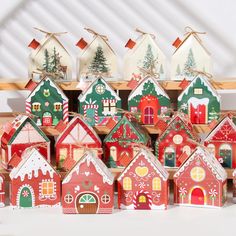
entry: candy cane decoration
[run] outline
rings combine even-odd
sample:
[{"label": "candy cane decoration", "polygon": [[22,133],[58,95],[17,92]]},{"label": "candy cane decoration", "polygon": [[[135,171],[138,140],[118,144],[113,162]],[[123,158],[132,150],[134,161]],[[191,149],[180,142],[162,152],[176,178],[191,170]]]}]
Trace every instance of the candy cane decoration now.
[{"label": "candy cane decoration", "polygon": [[63,101],[63,121],[66,123],[68,123],[69,114],[68,113],[68,101]]},{"label": "candy cane decoration", "polygon": [[149,193],[149,192],[142,190],[138,191],[137,190],[136,194],[135,194],[133,199],[134,209],[138,209],[137,202],[137,197],[138,195],[143,193],[144,194],[147,196],[148,201],[148,205],[150,208],[151,210],[152,204],[152,198],[150,194]]}]

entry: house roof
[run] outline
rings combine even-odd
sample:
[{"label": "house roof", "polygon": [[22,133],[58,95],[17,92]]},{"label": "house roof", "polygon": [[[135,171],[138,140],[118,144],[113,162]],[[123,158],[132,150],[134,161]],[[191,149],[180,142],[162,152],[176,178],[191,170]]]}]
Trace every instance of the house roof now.
[{"label": "house roof", "polygon": [[20,163],[19,163],[17,167],[13,168],[9,176],[10,176],[11,180],[16,179],[19,177],[23,182],[27,174],[28,178],[28,179],[37,178],[39,175],[39,171],[41,171],[43,175],[49,174],[52,179],[54,174],[59,175],[56,171],[47,161],[39,152],[37,149],[34,148],[29,150],[26,149],[24,153],[22,155],[22,159]]},{"label": "house roof", "polygon": [[71,179],[73,174],[76,172],[78,174],[80,171],[80,165],[86,162],[88,167],[89,166],[91,162],[92,163],[96,169],[97,173],[101,175],[103,178],[103,183],[107,183],[110,185],[112,185],[114,181],[114,177],[113,175],[102,161],[97,157],[96,157],[92,151],[86,151],[84,155],[81,158],[67,174],[63,181],[62,180],[62,184],[66,184],[66,183],[70,182]]},{"label": "house roof", "polygon": [[175,174],[174,173],[174,178],[176,178],[180,177],[180,175],[184,173],[185,169],[195,160],[196,155],[201,157],[201,160],[206,163],[207,167],[211,170],[212,174],[216,177],[216,179],[222,182],[224,182],[227,178],[227,174],[226,172],[217,159],[210,153],[205,149],[207,148],[203,148],[201,147],[199,145],[179,168]]},{"label": "house roof", "polygon": [[146,149],[141,148],[139,152],[134,158],[123,171],[117,179],[117,181],[121,181],[122,178],[128,173],[130,169],[140,158],[144,157],[148,162],[160,176],[165,182],[168,179],[169,175],[168,171],[164,168],[158,160],[156,156],[154,156],[152,152]]}]

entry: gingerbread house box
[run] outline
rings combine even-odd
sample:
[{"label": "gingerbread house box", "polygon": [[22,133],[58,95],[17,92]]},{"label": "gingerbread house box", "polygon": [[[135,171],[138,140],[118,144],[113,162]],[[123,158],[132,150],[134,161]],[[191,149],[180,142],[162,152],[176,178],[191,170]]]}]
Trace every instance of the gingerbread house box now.
[{"label": "gingerbread house box", "polygon": [[141,36],[135,41],[129,40],[125,46],[129,48],[124,58],[124,80],[130,80],[134,77],[144,78],[145,76],[142,71],[149,70],[153,63],[155,68],[154,72],[157,74],[159,79],[166,79],[166,70],[167,72],[166,63],[167,65],[166,57],[156,43],[155,36],[147,33],[142,32]]},{"label": "gingerbread house box", "polygon": [[206,124],[210,122],[215,119],[218,119],[220,111],[220,97],[217,92],[212,86],[205,76],[201,74],[197,75],[178,97],[178,109],[185,113],[189,115],[190,119],[193,124]]},{"label": "gingerbread house box", "polygon": [[121,108],[121,99],[116,93],[103,78],[100,77],[94,81],[84,92],[82,92],[78,98],[79,102],[79,113],[83,115],[91,126],[100,125],[105,125],[112,116],[117,122],[120,118],[120,113],[118,113],[117,108]]},{"label": "gingerbread house box", "polygon": [[205,149],[201,147],[197,147],[194,151],[189,157],[180,167],[174,175],[174,200],[175,204],[186,206],[216,207],[220,207],[224,205],[227,195],[227,173],[214,156]]},{"label": "gingerbread house box", "polygon": [[204,46],[200,38],[200,34],[187,27],[188,32],[186,34],[185,38],[181,41],[178,37],[172,45],[176,48],[171,60],[171,80],[183,80],[184,78],[188,80],[192,80],[195,76],[194,70],[197,71],[202,71],[209,74],[212,74],[212,61],[211,56],[207,49]]},{"label": "gingerbread house box", "polygon": [[196,146],[195,142],[199,142],[199,138],[193,129],[191,124],[186,117],[181,114],[176,114],[171,120],[168,124],[165,130],[161,133],[156,142],[156,150],[155,148],[156,155],[162,164],[167,167],[177,167],[181,165],[182,158],[182,154],[185,153],[189,156]]},{"label": "gingerbread house box", "polygon": [[56,149],[56,160],[57,166],[62,167],[64,162],[66,158],[71,158],[75,161],[78,161],[84,154],[86,149],[91,149],[94,153],[96,155],[100,157],[101,157],[101,153],[99,153],[99,149],[101,149],[102,144],[100,139],[92,127],[84,121],[81,117],[77,116],[75,116],[69,123],[67,126],[58,137],[55,145]]},{"label": "gingerbread house box", "polygon": [[55,170],[37,150],[33,148],[33,149],[26,150],[22,157],[22,159],[12,170],[10,174],[10,201],[12,206],[16,208],[33,208],[37,207],[58,206],[60,205],[60,193],[61,187],[60,176]]},{"label": "gingerbread house box", "polygon": [[61,33],[53,33],[42,31],[45,33],[45,37],[42,41],[38,42],[37,40],[33,39],[29,46],[33,49],[29,57],[29,78],[39,82],[42,78],[42,74],[53,74],[53,79],[60,81],[65,81],[72,80],[72,61],[71,57],[65,48],[62,44],[58,39]]},{"label": "gingerbread house box", "polygon": [[233,174],[233,202],[236,203],[236,169],[234,169]]},{"label": "gingerbread house box", "polygon": [[147,77],[140,81],[140,82],[131,92],[128,98],[128,107],[129,111],[134,112],[140,112],[141,114],[141,120],[143,124],[151,125],[156,124],[157,120],[158,120],[158,116],[164,116],[168,115],[168,110],[170,107],[170,99],[169,97],[161,86],[156,80],[155,78],[151,77]]},{"label": "gingerbread house box", "polygon": [[2,166],[6,169],[11,168],[11,164],[12,158],[21,158],[22,154],[26,148],[33,147],[37,148],[42,155],[50,162],[50,141],[46,135],[43,132],[35,123],[30,117],[22,115],[18,115],[14,120],[9,126],[9,130],[6,130],[3,134],[1,138],[1,146]]},{"label": "gingerbread house box", "polygon": [[151,139],[146,130],[144,130],[140,124],[134,118],[127,115],[124,115],[122,119],[118,122],[110,132],[105,138],[103,143],[104,145],[104,149],[105,163],[110,167],[114,168],[119,167],[121,168],[126,167],[139,151],[141,145],[149,146],[151,142]]},{"label": "gingerbread house box", "polygon": [[56,126],[62,119],[66,124],[68,121],[68,99],[61,89],[56,85],[50,77],[46,76],[39,83],[32,91],[26,100],[26,113],[35,115],[34,119],[39,126]]},{"label": "gingerbread house box", "polygon": [[88,44],[82,37],[76,45],[82,50],[77,60],[77,78],[84,81],[90,81],[94,79],[97,75],[101,75],[108,80],[112,80],[117,78],[117,57],[108,42],[108,38],[105,36],[97,33],[89,29],[85,29],[94,36],[92,42]]},{"label": "gingerbread house box", "polygon": [[205,139],[204,141],[204,145],[208,148],[209,152],[213,154],[218,160],[222,165],[223,167],[230,168],[236,168],[236,126],[231,118],[227,115],[218,122]]},{"label": "gingerbread house box", "polygon": [[0,176],[0,207],[4,207],[5,205],[5,179],[3,175],[1,173]]},{"label": "gingerbread house box", "polygon": [[141,149],[139,153],[135,157],[123,171],[117,180],[118,182],[118,204],[119,208],[124,209],[141,210],[162,209],[166,209],[168,204],[168,178],[169,174],[157,159],[152,153],[152,152],[146,149]]},{"label": "gingerbread house box", "polygon": [[114,204],[113,185],[114,178],[112,174],[101,160],[90,151],[87,151],[84,155],[72,168],[68,173],[62,182],[62,203],[63,213],[72,214],[85,214],[108,213],[112,213],[113,208]]}]

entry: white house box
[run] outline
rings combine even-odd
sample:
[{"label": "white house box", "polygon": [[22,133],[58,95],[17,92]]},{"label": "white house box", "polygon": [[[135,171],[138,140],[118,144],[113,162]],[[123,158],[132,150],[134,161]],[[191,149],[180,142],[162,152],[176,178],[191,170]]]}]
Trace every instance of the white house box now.
[{"label": "white house box", "polygon": [[28,72],[30,78],[36,81],[40,81],[42,74],[46,74],[53,75],[55,80],[64,81],[72,80],[72,62],[71,57],[65,48],[62,44],[58,39],[58,37],[65,33],[52,33],[37,29],[38,30],[43,33],[45,33],[45,37],[39,42],[34,38],[28,46],[28,47],[32,48],[32,52],[30,54],[29,59]]},{"label": "white house box", "polygon": [[[166,66],[167,62],[166,57],[157,44],[154,35],[142,32],[141,36],[139,36],[135,42],[130,39],[125,46],[129,48],[124,58],[124,80],[130,80],[135,77],[139,77],[141,78],[145,77],[145,75],[142,70],[142,69],[146,70],[150,69],[151,65],[154,63],[155,69],[154,67],[154,72],[157,74],[159,79],[166,79],[166,73],[167,69]],[[139,30],[136,31],[140,32]]]},{"label": "white house box", "polygon": [[207,73],[212,74],[212,59],[210,54],[203,44],[200,38],[199,34],[206,34],[204,33],[194,31],[189,27],[185,29],[189,30],[185,35],[183,41],[177,38],[172,45],[176,48],[172,57],[171,62],[171,80],[183,80],[184,78],[188,80],[192,80],[195,76],[194,70],[197,71],[201,71]]}]

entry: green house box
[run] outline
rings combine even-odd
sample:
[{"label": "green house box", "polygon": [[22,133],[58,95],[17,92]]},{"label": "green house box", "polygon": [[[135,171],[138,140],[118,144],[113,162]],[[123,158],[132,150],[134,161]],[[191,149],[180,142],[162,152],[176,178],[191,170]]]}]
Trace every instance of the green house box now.
[{"label": "green house box", "polygon": [[26,100],[26,113],[35,115],[34,119],[38,126],[53,126],[57,125],[60,120],[63,120],[66,124],[68,121],[68,99],[63,92],[49,77],[45,77],[34,89],[30,94]]},{"label": "green house box", "polygon": [[78,98],[79,102],[79,113],[83,115],[83,116],[87,118],[87,122],[92,126],[99,125],[106,125],[110,117],[113,117],[113,119],[118,121],[122,115],[117,111],[117,108],[121,108],[121,99],[116,93],[108,84],[105,80],[101,78],[97,78]]},{"label": "green house box", "polygon": [[210,122],[215,119],[219,119],[220,107],[220,97],[210,83],[206,77],[202,75],[197,75],[178,97],[178,110],[179,110],[189,115],[190,121],[194,124],[206,124]]}]

